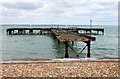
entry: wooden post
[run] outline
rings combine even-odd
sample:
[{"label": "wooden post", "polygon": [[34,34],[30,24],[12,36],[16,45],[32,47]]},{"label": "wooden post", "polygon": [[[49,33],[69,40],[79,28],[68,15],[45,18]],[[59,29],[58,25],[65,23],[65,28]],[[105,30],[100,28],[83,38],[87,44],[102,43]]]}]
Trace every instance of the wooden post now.
[{"label": "wooden post", "polygon": [[74,45],[74,41],[72,41],[72,47]]},{"label": "wooden post", "polygon": [[40,35],[42,35],[42,30],[40,30]]},{"label": "wooden post", "polygon": [[89,59],[90,55],[90,41],[88,41],[87,44],[87,53],[88,51],[87,56]]},{"label": "wooden post", "polygon": [[19,34],[23,34],[23,30],[21,28],[19,31]]},{"label": "wooden post", "polygon": [[98,36],[99,35],[99,31],[97,31]]},{"label": "wooden post", "polygon": [[12,30],[13,32],[14,35],[14,30]]},{"label": "wooden post", "polygon": [[6,31],[7,35],[8,33],[8,28]]},{"label": "wooden post", "polygon": [[79,33],[79,30],[77,28],[77,33]]},{"label": "wooden post", "polygon": [[18,30],[18,34],[20,34],[20,30]]},{"label": "wooden post", "polygon": [[86,29],[86,33],[87,35],[87,31]]},{"label": "wooden post", "polygon": [[92,30],[90,30],[90,35],[92,35]]},{"label": "wooden post", "polygon": [[30,29],[29,32],[29,34],[33,34],[33,29]]},{"label": "wooden post", "polygon": [[66,40],[65,45],[65,58],[69,58],[68,49],[68,42]]},{"label": "wooden post", "polygon": [[104,29],[102,32],[102,35],[104,35]]},{"label": "wooden post", "polygon": [[18,34],[22,34],[22,30],[20,28],[18,31]]},{"label": "wooden post", "polygon": [[60,40],[58,38],[58,43],[60,46]]},{"label": "wooden post", "polygon": [[27,31],[23,30],[23,34],[26,34],[26,32]]},{"label": "wooden post", "polygon": [[12,30],[9,30],[9,34],[12,34],[11,31]]}]

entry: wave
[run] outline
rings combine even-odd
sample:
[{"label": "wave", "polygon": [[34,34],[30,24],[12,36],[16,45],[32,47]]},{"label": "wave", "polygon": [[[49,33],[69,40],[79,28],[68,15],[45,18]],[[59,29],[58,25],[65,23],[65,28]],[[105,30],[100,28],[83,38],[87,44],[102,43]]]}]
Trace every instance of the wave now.
[{"label": "wave", "polygon": [[93,49],[100,50],[116,50],[112,48],[103,48],[97,47],[99,48],[95,48]]}]

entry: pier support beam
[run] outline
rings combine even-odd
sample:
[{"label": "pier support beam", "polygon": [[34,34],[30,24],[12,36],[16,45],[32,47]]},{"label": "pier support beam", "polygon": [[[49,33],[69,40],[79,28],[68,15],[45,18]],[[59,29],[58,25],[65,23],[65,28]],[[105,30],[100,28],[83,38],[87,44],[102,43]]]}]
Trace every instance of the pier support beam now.
[{"label": "pier support beam", "polygon": [[99,35],[99,31],[97,31],[98,36]]},{"label": "pier support beam", "polygon": [[27,31],[23,30],[23,34],[26,34],[26,32]]},{"label": "pier support beam", "polygon": [[90,41],[85,42],[87,43],[87,56],[89,59],[90,55]]},{"label": "pier support beam", "polygon": [[86,29],[86,35],[88,31]]},{"label": "pier support beam", "polygon": [[40,30],[40,35],[42,35],[42,30]]},{"label": "pier support beam", "polygon": [[90,35],[92,35],[92,30],[90,30]]},{"label": "pier support beam", "polygon": [[60,40],[58,40],[58,44],[60,45]]},{"label": "pier support beam", "polygon": [[68,42],[66,42],[68,41],[64,42],[65,46],[65,58],[69,58],[68,49]]},{"label": "pier support beam", "polygon": [[102,35],[104,35],[104,29],[102,32]]},{"label": "pier support beam", "polygon": [[12,33],[12,31],[10,29],[9,32],[10,36]]},{"label": "pier support beam", "polygon": [[14,34],[14,30],[12,30],[12,34]]},{"label": "pier support beam", "polygon": [[20,34],[20,30],[18,30],[18,34]]},{"label": "pier support beam", "polygon": [[29,34],[33,34],[33,29],[30,29],[29,32]]},{"label": "pier support beam", "polygon": [[72,47],[74,45],[74,41],[72,41]]}]

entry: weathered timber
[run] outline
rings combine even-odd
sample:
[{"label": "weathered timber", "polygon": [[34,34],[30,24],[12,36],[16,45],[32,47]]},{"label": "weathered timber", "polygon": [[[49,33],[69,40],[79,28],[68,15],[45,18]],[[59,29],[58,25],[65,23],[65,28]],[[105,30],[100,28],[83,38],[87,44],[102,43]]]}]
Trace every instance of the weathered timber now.
[{"label": "weathered timber", "polygon": [[72,41],[72,47],[74,45],[74,41]]},{"label": "weathered timber", "polygon": [[94,37],[89,36],[85,35],[81,35],[77,33],[64,30],[54,30],[56,29],[50,31],[52,32],[55,37],[56,35],[56,38],[62,42],[64,42],[65,46],[65,58],[68,58],[69,57],[68,50],[68,42],[78,41],[82,41],[86,43],[87,43],[87,57],[90,57],[90,43],[91,41],[95,41],[96,38]]},{"label": "weathered timber", "polygon": [[87,41],[87,48],[88,46],[87,52],[88,50],[87,56],[89,59],[90,55],[90,41]]},{"label": "weathered timber", "polygon": [[[21,35],[24,34],[22,35],[26,34],[26,30],[30,31],[29,32],[28,34],[34,34],[34,30],[38,30],[40,32],[37,34],[43,34],[43,31],[46,31],[50,33],[56,38],[58,39],[58,43],[59,45],[61,41],[62,42],[65,44],[65,58],[69,58],[68,47],[69,47],[68,43],[71,42],[72,42],[72,45],[74,45],[74,42],[77,41],[85,42],[87,45],[87,57],[90,57],[90,45],[91,41],[95,41],[97,39],[95,37],[89,36],[87,34],[89,31],[91,34],[91,31],[97,31],[98,34],[100,30],[102,32],[104,33],[104,29],[100,29],[99,27],[99,29],[95,28],[9,28],[6,30],[7,34],[11,35],[14,34],[12,35],[16,34],[14,32],[16,29],[18,31],[18,35],[21,34]],[[77,31],[82,30],[86,31],[86,34],[82,34]],[[83,51],[85,48],[82,50]]]},{"label": "weathered timber", "polygon": [[[39,34],[41,34],[41,31],[50,31],[54,29],[54,30],[67,30],[67,31],[72,31],[73,32],[79,33],[82,34],[82,32],[79,31],[84,31],[85,34],[104,34],[104,29],[103,28],[8,28],[6,31],[7,32],[7,34],[10,34],[10,35],[13,34],[14,35],[14,33],[12,33],[14,30],[18,30],[19,31],[19,30],[22,30],[25,31],[25,30],[29,30],[31,33],[28,33],[28,34],[31,34],[32,33],[32,30],[40,30],[40,33]],[[25,34],[25,32],[24,33],[21,33],[21,34]],[[20,33],[18,33],[18,35],[20,35]],[[97,32],[97,33],[96,33]],[[17,33],[16,33],[17,34]]]},{"label": "weathered timber", "polygon": [[63,42],[65,43],[65,58],[69,58],[68,49],[68,42],[67,41]]},{"label": "weathered timber", "polygon": [[84,35],[81,35],[77,33],[71,32],[69,32],[65,30],[51,30],[52,32],[56,37],[58,39],[62,42],[69,41],[67,42],[78,41],[95,41],[95,37],[88,36]]}]

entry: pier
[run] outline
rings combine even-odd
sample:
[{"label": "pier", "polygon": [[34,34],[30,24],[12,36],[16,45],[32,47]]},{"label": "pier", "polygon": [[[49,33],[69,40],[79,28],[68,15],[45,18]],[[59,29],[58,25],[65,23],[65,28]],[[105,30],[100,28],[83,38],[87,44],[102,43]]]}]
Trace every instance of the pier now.
[{"label": "pier", "polygon": [[[7,32],[8,35],[22,35],[27,34],[25,35],[36,34],[42,34],[42,32],[46,31],[47,32],[51,32],[52,29],[67,30],[72,31],[72,32],[76,32],[80,34],[85,34],[98,35],[102,35],[100,34],[104,35],[104,29],[102,28],[7,28],[6,32]],[[38,33],[34,33],[34,31],[38,31]]]},{"label": "pier", "polygon": [[[90,36],[95,33],[98,34],[104,34],[104,29],[100,28],[9,28],[6,30],[8,36],[9,35],[40,35],[44,33],[49,33],[53,35],[58,41],[58,43],[63,42],[65,46],[65,58],[69,58],[69,55],[68,48],[71,48],[77,55],[78,57],[79,55],[79,53],[76,53],[74,49],[69,45],[69,43],[73,43],[71,44],[73,45],[75,41],[83,42],[87,44],[86,45],[81,51],[82,52],[87,46],[87,57],[90,57],[91,53],[90,54],[91,41],[95,41],[96,39],[97,38]],[[36,31],[38,32],[35,32]]]}]

